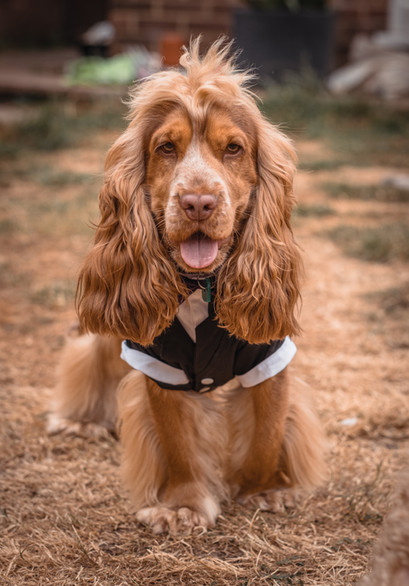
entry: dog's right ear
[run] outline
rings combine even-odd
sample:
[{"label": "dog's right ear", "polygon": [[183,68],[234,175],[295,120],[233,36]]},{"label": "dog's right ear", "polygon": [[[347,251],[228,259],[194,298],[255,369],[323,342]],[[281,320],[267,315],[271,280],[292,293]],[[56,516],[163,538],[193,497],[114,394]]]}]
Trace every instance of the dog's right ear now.
[{"label": "dog's right ear", "polygon": [[100,220],[96,230],[94,245],[86,258],[79,276],[76,301],[81,327],[86,331],[102,334],[109,334],[132,340],[147,346],[173,321],[178,305],[178,295],[184,292],[179,277],[162,244],[143,189],[145,170],[143,130],[134,120],[109,151],[106,161],[104,183],[99,196]]}]

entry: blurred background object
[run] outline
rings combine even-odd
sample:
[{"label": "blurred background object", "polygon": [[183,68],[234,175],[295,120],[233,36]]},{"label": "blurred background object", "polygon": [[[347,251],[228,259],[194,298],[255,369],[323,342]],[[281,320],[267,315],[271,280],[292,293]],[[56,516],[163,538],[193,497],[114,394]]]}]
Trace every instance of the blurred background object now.
[{"label": "blurred background object", "polygon": [[356,92],[371,94],[384,99],[395,100],[409,97],[409,2],[405,0],[390,0],[388,6],[388,14],[386,30],[376,32],[371,35],[359,34],[352,40],[350,52],[350,62],[345,66],[333,72],[328,79],[328,86],[331,92],[338,94]]},{"label": "blurred background object", "polygon": [[233,36],[242,52],[245,67],[255,64],[260,78],[266,83],[285,81],[289,74],[302,74],[308,70],[318,77],[323,78],[329,73],[333,60],[333,49],[334,13],[327,9],[326,0],[247,0],[248,7],[235,10]]},{"label": "blurred background object", "polygon": [[162,61],[158,54],[149,52],[143,47],[131,47],[126,52],[107,58],[92,53],[73,61],[67,66],[64,78],[64,82],[72,86],[79,85],[107,85],[128,86],[135,80],[140,80],[158,71],[162,68]]},{"label": "blurred background object", "polygon": [[165,66],[177,66],[179,62],[180,57],[182,53],[182,46],[188,43],[188,38],[185,38],[181,33],[176,33],[168,32],[161,35],[160,52]]},{"label": "blurred background object", "polygon": [[[30,0],[3,0],[0,23],[0,93],[27,92],[45,94],[83,94],[106,95],[109,87],[122,85],[125,93],[127,84],[157,70],[158,55],[163,67],[176,66],[183,45],[189,42],[189,37],[201,34],[203,51],[220,35],[236,38],[236,47],[242,50],[241,63],[254,69],[266,83],[283,83],[292,75],[322,79],[336,71],[335,77],[330,78],[330,90],[336,92],[350,91],[346,86],[359,77],[358,89],[389,98],[406,96],[408,24],[408,2],[404,0],[264,0],[211,0],[201,3],[190,0],[90,0],[85,3],[78,0],[41,0],[34,5]],[[344,81],[344,70],[337,70],[353,62],[360,64],[352,73],[352,81]],[[387,53],[382,62],[361,62],[373,58],[374,48]],[[77,61],[82,56],[103,58],[108,61]],[[63,74],[68,71],[69,85],[64,84]],[[390,52],[400,55],[390,63]],[[362,83],[362,79],[372,78],[370,85]]]},{"label": "blurred background object", "polygon": [[110,46],[115,38],[115,28],[110,22],[105,20],[97,23],[90,27],[86,32],[81,35],[82,52],[86,55],[96,55],[106,57]]},{"label": "blurred background object", "polygon": [[390,0],[388,6],[388,13],[387,30],[380,32],[374,34],[374,41],[378,46],[386,49],[399,50],[409,50],[409,2],[406,0]]}]

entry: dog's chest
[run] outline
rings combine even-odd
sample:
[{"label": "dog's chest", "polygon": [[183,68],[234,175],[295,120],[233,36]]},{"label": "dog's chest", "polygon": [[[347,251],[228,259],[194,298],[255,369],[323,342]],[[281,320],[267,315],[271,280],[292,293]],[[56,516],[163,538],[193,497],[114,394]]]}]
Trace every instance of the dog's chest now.
[{"label": "dog's chest", "polygon": [[177,318],[191,339],[196,343],[196,329],[200,323],[209,318],[209,303],[203,300],[202,289],[198,289],[193,293],[178,307]]}]

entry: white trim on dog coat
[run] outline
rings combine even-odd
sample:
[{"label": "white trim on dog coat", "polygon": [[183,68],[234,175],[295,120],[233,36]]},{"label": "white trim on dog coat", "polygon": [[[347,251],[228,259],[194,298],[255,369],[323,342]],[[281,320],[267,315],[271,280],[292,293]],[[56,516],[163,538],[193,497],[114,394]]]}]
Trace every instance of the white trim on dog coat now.
[{"label": "white trim on dog coat", "polygon": [[213,304],[202,300],[202,289],[198,288],[179,306],[176,318],[169,328],[156,338],[151,346],[145,347],[129,340],[123,341],[121,358],[135,369],[139,370],[158,384],[161,388],[194,391],[201,393],[210,391],[236,377],[243,387],[251,387],[264,381],[282,371],[292,360],[296,352],[296,346],[289,337],[266,344],[250,344],[231,335],[223,328],[219,327],[215,317]]}]

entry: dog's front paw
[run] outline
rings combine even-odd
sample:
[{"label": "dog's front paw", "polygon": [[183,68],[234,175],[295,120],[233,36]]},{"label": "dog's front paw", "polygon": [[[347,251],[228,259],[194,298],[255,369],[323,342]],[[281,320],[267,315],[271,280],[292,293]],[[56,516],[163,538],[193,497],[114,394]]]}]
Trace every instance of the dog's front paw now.
[{"label": "dog's front paw", "polygon": [[56,434],[70,435],[87,438],[99,439],[103,439],[108,437],[114,435],[114,430],[99,424],[76,421],[71,419],[62,417],[53,412],[48,415],[46,430],[49,435],[58,435]]},{"label": "dog's front paw", "polygon": [[141,523],[150,527],[155,534],[165,533],[178,534],[188,534],[196,527],[202,527],[205,529],[214,524],[206,516],[198,512],[187,507],[183,507],[174,509],[161,505],[151,507],[147,507],[140,510],[137,514],[137,520]]},{"label": "dog's front paw", "polygon": [[294,490],[288,489],[284,489],[282,490],[275,490],[267,492],[262,492],[255,494],[238,498],[238,501],[243,505],[255,509],[259,509],[263,511],[278,512],[282,512],[285,510],[294,508],[296,505],[296,494]]}]

